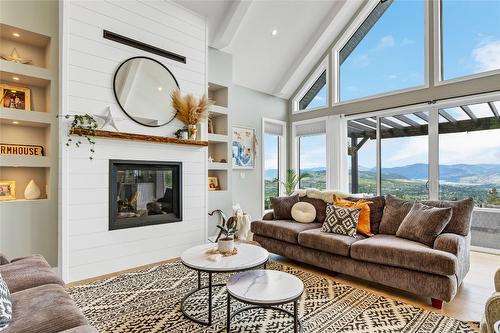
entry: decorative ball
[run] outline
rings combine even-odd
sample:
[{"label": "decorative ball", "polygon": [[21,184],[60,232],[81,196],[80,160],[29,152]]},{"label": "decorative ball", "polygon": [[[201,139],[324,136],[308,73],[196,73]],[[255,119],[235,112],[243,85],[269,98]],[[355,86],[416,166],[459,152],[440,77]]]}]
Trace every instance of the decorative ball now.
[{"label": "decorative ball", "polygon": [[314,221],[316,217],[316,211],[315,207],[311,204],[306,202],[298,202],[293,205],[291,212],[291,214],[294,220],[298,222],[305,223],[310,223]]}]

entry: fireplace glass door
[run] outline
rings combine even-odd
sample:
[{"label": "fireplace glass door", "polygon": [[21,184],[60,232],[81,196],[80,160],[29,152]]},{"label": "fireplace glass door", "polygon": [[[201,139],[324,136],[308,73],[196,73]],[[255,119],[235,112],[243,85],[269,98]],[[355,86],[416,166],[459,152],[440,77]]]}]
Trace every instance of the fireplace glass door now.
[{"label": "fireplace glass door", "polygon": [[181,163],[177,162],[124,161],[110,160],[110,218],[109,229],[111,230],[165,223],[182,221],[181,211]]}]

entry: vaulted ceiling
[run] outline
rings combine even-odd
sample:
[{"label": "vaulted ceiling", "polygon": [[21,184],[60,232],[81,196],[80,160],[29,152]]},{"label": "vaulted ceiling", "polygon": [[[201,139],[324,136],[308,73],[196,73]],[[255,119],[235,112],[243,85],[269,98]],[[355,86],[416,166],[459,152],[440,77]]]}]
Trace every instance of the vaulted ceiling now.
[{"label": "vaulted ceiling", "polygon": [[233,82],[252,89],[284,98],[289,98],[342,30],[351,19],[363,2],[362,0],[241,0],[234,1],[224,0],[175,0],[181,5],[207,18],[209,46],[233,55]]}]

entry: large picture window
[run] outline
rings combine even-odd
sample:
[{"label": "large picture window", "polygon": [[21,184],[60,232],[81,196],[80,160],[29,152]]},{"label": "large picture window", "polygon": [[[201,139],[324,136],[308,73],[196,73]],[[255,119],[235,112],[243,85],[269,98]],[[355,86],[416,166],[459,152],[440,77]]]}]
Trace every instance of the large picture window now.
[{"label": "large picture window", "polygon": [[263,158],[262,163],[263,185],[263,206],[264,210],[271,209],[271,197],[279,197],[282,193],[280,182],[284,180],[285,174],[286,157],[285,150],[285,140],[286,122],[270,119],[263,119]]},{"label": "large picture window", "polygon": [[447,103],[431,107],[420,107],[405,113],[386,112],[363,118],[352,118],[347,121],[349,173],[350,184],[352,193],[391,194],[403,199],[414,200],[436,199],[445,200],[459,200],[470,197],[474,200],[475,210],[472,217],[471,237],[473,246],[500,250],[500,171],[500,101],[483,98],[464,98],[462,103],[455,105]]},{"label": "large picture window", "polygon": [[425,79],[425,36],[424,1],[387,0],[379,3],[339,52],[339,85],[338,89],[339,101],[345,101],[398,90],[425,85]]},{"label": "large picture window", "polygon": [[500,69],[500,1],[484,0],[465,1],[447,0],[441,0],[441,75],[443,80],[451,79],[493,70]]}]

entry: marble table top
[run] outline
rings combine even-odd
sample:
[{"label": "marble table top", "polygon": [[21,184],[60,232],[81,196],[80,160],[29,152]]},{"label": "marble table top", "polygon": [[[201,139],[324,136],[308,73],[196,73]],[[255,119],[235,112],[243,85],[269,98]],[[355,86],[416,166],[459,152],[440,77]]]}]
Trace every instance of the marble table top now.
[{"label": "marble table top", "polygon": [[233,296],[241,300],[259,304],[271,304],[282,303],[294,300],[301,296],[304,290],[304,286],[301,280],[295,276],[285,272],[270,270],[253,270],[238,273],[234,275],[226,285],[228,292]]},{"label": "marble table top", "polygon": [[216,247],[216,244],[205,244],[193,247],[186,250],[181,254],[181,260],[183,264],[190,268],[197,270],[220,272],[231,272],[253,268],[263,264],[268,260],[269,254],[267,250],[259,246],[242,243],[236,243],[234,247],[238,248],[238,253],[235,255],[226,257],[222,257],[219,261],[213,261],[209,259],[209,255],[206,253],[208,249]]}]

